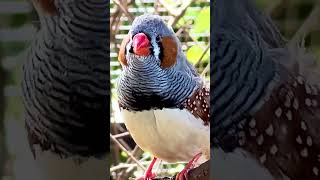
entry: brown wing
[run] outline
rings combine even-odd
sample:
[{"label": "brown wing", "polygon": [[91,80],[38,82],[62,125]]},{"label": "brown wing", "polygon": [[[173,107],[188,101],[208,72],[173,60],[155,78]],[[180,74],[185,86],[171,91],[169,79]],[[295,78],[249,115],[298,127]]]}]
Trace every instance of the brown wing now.
[{"label": "brown wing", "polygon": [[203,121],[205,125],[209,125],[210,123],[210,91],[208,87],[203,86],[203,87],[194,92],[192,96],[187,99],[184,104],[184,107],[188,110],[195,116],[199,118]]},{"label": "brown wing", "polygon": [[243,129],[239,134],[240,139],[239,144],[245,149],[253,154],[261,164],[268,168],[273,175],[282,179],[283,175],[287,176],[292,180],[298,180],[305,179],[312,180],[319,179],[320,161],[319,163],[320,145],[320,110],[318,104],[320,101],[320,97],[318,94],[318,87],[306,84],[302,77],[300,76],[284,83],[274,90],[270,98],[260,110],[254,114],[251,120],[249,120]]}]

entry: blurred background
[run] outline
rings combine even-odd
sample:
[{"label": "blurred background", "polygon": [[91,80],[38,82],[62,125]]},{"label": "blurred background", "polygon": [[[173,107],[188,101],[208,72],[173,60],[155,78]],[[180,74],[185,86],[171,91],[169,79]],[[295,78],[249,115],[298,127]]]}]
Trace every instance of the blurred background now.
[{"label": "blurred background", "polygon": [[[21,67],[25,57],[25,51],[37,30],[39,23],[36,15],[28,0],[0,0],[0,180],[15,180],[36,179],[36,171],[33,164],[30,164],[32,159],[24,133],[23,110],[20,94]],[[205,0],[118,0],[111,1],[110,38],[112,87],[114,92],[116,79],[121,70],[117,59],[118,48],[124,35],[128,32],[131,23],[135,16],[146,13],[154,13],[162,15],[168,23],[172,25],[179,38],[183,44],[183,48],[188,58],[197,68],[199,73],[203,73],[208,79],[208,73],[209,41],[209,1]],[[306,36],[305,41],[307,49],[320,61],[320,15],[319,0],[255,0],[260,8],[266,13],[270,15],[287,39],[294,40],[302,34]],[[141,174],[143,169],[138,166],[146,167],[150,159],[150,154],[144,153],[133,143],[119,118],[115,93],[113,93],[112,102],[111,135],[116,141],[111,140],[112,150],[110,165],[113,178],[118,179]],[[161,165],[163,175],[172,175],[183,168],[182,164]],[[131,156],[139,160],[139,165],[133,161]]]},{"label": "blurred background", "polygon": [[[210,5],[209,0],[137,0],[121,1],[111,0],[110,38],[111,40],[110,46],[111,68],[112,98],[111,137],[112,141],[111,146],[111,159],[110,170],[113,179],[128,179],[128,177],[138,177],[143,175],[145,169],[148,165],[152,158],[149,153],[144,153],[135,144],[126,130],[122,121],[119,117],[119,111],[117,101],[117,96],[115,90],[117,78],[121,72],[121,68],[117,58],[117,54],[122,40],[127,34],[133,19],[138,16],[144,14],[156,14],[161,15],[166,22],[173,28],[182,44],[182,48],[190,62],[197,67],[199,73],[201,73],[205,78],[209,79],[209,47],[210,41]],[[184,164],[170,164],[162,162],[155,165],[158,170],[157,176],[172,176],[184,168]],[[135,159],[138,161],[131,160]]]},{"label": "blurred background", "polygon": [[32,163],[32,155],[29,149],[25,133],[23,117],[23,105],[21,100],[20,87],[22,64],[26,56],[25,51],[36,32],[39,25],[36,14],[32,7],[30,2],[26,0],[0,0],[0,180],[31,179],[36,179],[35,167]]}]

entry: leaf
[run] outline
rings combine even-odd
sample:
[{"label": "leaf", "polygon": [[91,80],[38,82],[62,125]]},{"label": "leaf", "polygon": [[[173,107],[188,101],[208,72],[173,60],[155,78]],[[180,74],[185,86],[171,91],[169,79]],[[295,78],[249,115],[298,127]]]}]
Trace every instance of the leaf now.
[{"label": "leaf", "polygon": [[202,33],[209,32],[210,30],[210,8],[205,8],[201,10],[199,14],[195,20],[194,25],[192,30],[191,28],[191,33]]},{"label": "leaf", "polygon": [[190,8],[188,8],[185,13],[183,17],[179,19],[178,24],[177,22],[177,26],[178,28],[185,25],[188,21],[189,20],[193,18],[191,17],[196,17],[198,13],[198,11],[196,11]]},{"label": "leaf", "polygon": [[[187,51],[187,58],[192,64],[196,64],[198,60],[199,60],[204,52],[204,50],[200,47],[198,45],[194,45],[190,47]],[[209,57],[208,51],[203,58],[203,60],[208,59]]]},{"label": "leaf", "polygon": [[121,157],[128,158],[128,154],[124,151],[121,151],[121,155],[120,153]]}]

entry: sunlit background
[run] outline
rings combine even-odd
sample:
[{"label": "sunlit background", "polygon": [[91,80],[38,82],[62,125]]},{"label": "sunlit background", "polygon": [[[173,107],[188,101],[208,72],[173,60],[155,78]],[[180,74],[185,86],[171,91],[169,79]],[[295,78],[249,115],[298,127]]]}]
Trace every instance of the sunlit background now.
[{"label": "sunlit background", "polygon": [[[0,0],[0,117],[0,180],[24,180],[29,179],[36,180],[37,175],[33,164],[30,164],[32,159],[25,136],[23,117],[23,108],[20,95],[21,67],[22,63],[25,59],[25,50],[28,46],[36,31],[39,24],[35,13],[30,5],[28,0]],[[116,59],[119,44],[130,27],[131,21],[135,16],[145,13],[159,13],[168,21],[173,24],[174,29],[183,43],[184,50],[189,60],[198,67],[199,73],[206,72],[208,61],[209,52],[205,53],[208,47],[209,41],[207,27],[209,26],[208,1],[170,0],[157,1],[153,0],[121,0],[122,9],[112,1],[110,10],[112,15],[111,24],[112,31],[110,35],[111,39],[111,67],[112,83],[113,87],[120,70],[119,64]],[[256,0],[262,10],[271,15],[282,32],[288,40],[292,39],[301,26],[306,20],[318,0]],[[118,177],[132,176],[141,174],[141,169],[130,159],[128,154],[112,143],[112,162],[110,162],[112,173]],[[134,149],[133,154],[141,159],[141,164],[145,167],[150,159],[150,155],[142,152],[136,148],[132,141],[129,139],[121,121],[118,117],[115,96],[113,96],[112,121],[111,129],[113,135],[120,134],[116,138],[128,149]],[[306,44],[313,53],[320,59],[320,23],[316,23],[312,28],[310,33],[306,34]],[[178,165],[171,165],[165,167],[169,174],[175,173],[184,166]],[[179,16],[182,12],[182,16],[177,23],[171,20],[175,16]],[[186,12],[180,11],[185,8]],[[199,59],[203,60],[197,64]],[[203,58],[200,57],[204,54]]]}]

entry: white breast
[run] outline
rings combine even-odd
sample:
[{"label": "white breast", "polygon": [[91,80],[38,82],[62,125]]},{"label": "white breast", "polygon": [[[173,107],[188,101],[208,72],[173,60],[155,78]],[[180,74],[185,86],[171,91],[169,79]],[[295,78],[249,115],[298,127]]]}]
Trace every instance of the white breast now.
[{"label": "white breast", "polygon": [[134,112],[126,110],[122,110],[121,113],[123,119],[130,133],[135,141],[143,150],[148,151],[157,157],[168,162],[188,161],[192,159],[192,157],[201,152],[205,155],[205,159],[209,159],[210,153],[210,126],[204,126],[203,121],[194,117],[189,111],[177,109],[163,109],[161,110],[153,110],[138,112]]},{"label": "white breast", "polygon": [[102,159],[90,158],[80,163],[74,158],[68,158],[62,159],[59,155],[55,154],[50,151],[42,151],[38,148],[36,151],[36,165],[39,171],[42,180],[89,180],[93,179],[98,180],[103,180],[108,179],[107,170],[108,165],[106,159]]}]

